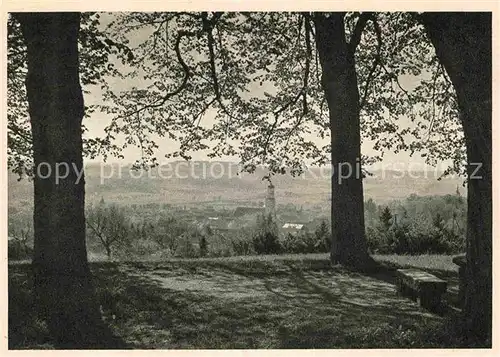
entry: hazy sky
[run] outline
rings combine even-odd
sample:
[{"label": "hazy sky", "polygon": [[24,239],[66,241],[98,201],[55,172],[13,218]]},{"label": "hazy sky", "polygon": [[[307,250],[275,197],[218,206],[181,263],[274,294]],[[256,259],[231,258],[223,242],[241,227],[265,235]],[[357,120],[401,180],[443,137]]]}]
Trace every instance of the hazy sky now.
[{"label": "hazy sky", "polygon": [[[396,164],[402,167],[425,168],[425,162],[418,152],[411,158],[408,152],[401,152],[397,154],[390,152],[385,152],[383,162],[375,165],[373,168],[377,168],[383,166],[387,167]],[[110,123],[111,115],[96,112],[89,118],[85,119],[84,124],[89,130],[86,136],[92,137],[99,136],[104,134],[104,128]],[[153,140],[158,144],[159,148],[156,156],[161,163],[165,161],[164,155],[176,149],[176,143],[170,139],[153,136]],[[130,146],[123,151],[124,159],[109,158],[108,161],[113,162],[125,162],[130,163],[140,158],[141,152],[140,148]],[[101,94],[99,88],[93,88],[90,94],[85,94],[85,100],[87,104],[97,104],[101,102]],[[142,87],[139,81],[134,83],[130,82],[124,83],[118,80],[112,79],[112,87],[116,90],[120,91],[132,86]],[[417,82],[419,78],[412,76],[400,77],[400,82],[404,88],[411,89]],[[380,154],[372,148],[372,143],[368,141],[364,141],[362,148],[362,153],[370,156]],[[208,160],[205,152],[197,152],[192,154],[193,160]],[[213,114],[209,113],[202,118],[206,126],[214,123]],[[307,138],[323,145],[330,139],[323,140],[309,135]],[[239,161],[237,157],[221,157],[216,160],[231,161]],[[260,88],[256,87],[255,91],[272,91],[273,87],[268,87],[264,86]],[[409,119],[401,118],[400,122],[402,126],[410,125]],[[117,141],[120,145],[124,142],[123,138],[118,137]],[[100,17],[106,22],[110,15]],[[101,161],[103,158],[98,158],[94,161]],[[443,169],[448,163],[443,163]],[[116,68],[121,64],[115,63]],[[145,36],[144,32],[139,36]]]}]

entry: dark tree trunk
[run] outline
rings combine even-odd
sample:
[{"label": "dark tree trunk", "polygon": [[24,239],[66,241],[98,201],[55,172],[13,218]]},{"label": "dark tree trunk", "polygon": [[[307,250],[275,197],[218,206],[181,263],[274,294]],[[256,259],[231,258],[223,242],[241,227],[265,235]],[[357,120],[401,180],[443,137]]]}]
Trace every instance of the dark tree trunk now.
[{"label": "dark tree trunk", "polygon": [[332,193],[331,221],[332,227],[332,234],[331,257],[333,263],[338,263],[356,268],[363,268],[369,260],[365,236],[363,198],[363,190],[360,161],[361,155],[359,95],[355,67],[354,55],[350,50],[345,38],[344,13],[334,13],[327,16],[320,14],[315,14],[314,19],[316,34],[316,43],[322,68],[322,84],[329,109],[331,135]]},{"label": "dark tree trunk", "polygon": [[106,246],[105,248],[107,257],[109,261],[111,258],[111,248],[110,246]]},{"label": "dark tree trunk", "polygon": [[474,337],[487,344],[491,344],[492,312],[492,161],[492,41],[492,13],[425,13],[422,18],[426,30],[436,50],[437,55],[448,73],[457,94],[466,143],[468,166],[468,207],[466,255],[467,259],[464,315],[466,319],[467,335]]},{"label": "dark tree trunk", "polygon": [[[35,170],[34,187],[34,251],[33,264],[35,301],[42,318],[46,319],[50,331],[59,347],[82,347],[95,345],[96,323],[100,318],[91,279],[85,244],[84,187],[83,176],[78,179],[78,175],[83,169],[81,123],[84,112],[82,92],[79,81],[77,36],[79,31],[80,14],[76,13],[20,13],[15,15],[20,22],[27,47],[28,71],[26,83],[32,132]],[[57,164],[61,170],[58,178],[56,170]],[[63,163],[68,164],[69,172],[63,167]]]}]

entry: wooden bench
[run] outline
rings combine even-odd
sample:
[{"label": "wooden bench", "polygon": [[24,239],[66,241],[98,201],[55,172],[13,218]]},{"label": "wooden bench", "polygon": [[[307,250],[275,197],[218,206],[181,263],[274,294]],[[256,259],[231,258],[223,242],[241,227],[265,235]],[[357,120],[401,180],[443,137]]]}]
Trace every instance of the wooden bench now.
[{"label": "wooden bench", "polygon": [[447,286],[447,282],[429,273],[415,269],[397,269],[397,292],[402,295],[410,298],[415,301],[420,300],[420,305],[428,310],[435,311],[441,306],[441,297],[446,292]]}]

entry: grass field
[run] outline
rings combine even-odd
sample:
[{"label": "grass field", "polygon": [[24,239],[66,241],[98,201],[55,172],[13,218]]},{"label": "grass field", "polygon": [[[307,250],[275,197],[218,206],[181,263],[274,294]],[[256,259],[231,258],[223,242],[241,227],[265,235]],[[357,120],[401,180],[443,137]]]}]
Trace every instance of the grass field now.
[{"label": "grass field", "polygon": [[[95,262],[91,264],[100,301],[113,301],[102,305],[111,328],[127,348],[165,349],[296,348],[374,348],[461,347],[466,343],[458,338],[459,327],[455,322],[456,316],[457,272],[449,256],[375,256],[376,260],[384,263],[384,267],[370,274],[360,274],[330,264],[326,254],[243,257],[204,259],[183,259],[159,262]],[[52,343],[44,325],[37,320],[31,310],[30,283],[27,278],[28,264],[9,265],[9,348],[53,348]],[[439,315],[428,312],[412,301],[395,295],[394,268],[399,266],[414,266],[428,270],[449,282],[448,292],[445,297],[448,307]]]}]

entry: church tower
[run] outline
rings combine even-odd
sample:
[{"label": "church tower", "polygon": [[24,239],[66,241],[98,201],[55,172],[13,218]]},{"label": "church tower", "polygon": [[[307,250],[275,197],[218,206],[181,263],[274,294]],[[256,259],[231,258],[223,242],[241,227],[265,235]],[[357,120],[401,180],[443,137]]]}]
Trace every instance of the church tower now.
[{"label": "church tower", "polygon": [[265,201],[265,213],[267,217],[270,213],[275,219],[276,215],[276,210],[275,212],[276,202],[274,192],[274,186],[270,181],[267,189],[267,193]]}]

